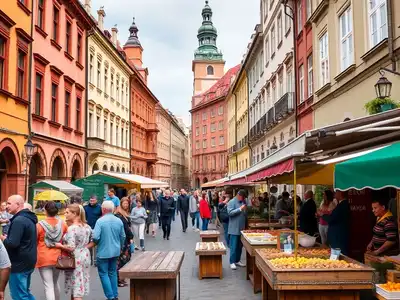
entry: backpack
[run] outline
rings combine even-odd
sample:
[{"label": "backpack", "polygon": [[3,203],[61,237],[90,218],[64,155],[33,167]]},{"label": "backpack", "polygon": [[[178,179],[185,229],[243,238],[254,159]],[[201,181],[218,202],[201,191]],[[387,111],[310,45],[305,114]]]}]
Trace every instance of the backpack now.
[{"label": "backpack", "polygon": [[229,222],[229,215],[227,209],[227,205],[225,205],[221,210],[220,208],[220,213],[219,217],[221,222],[225,223]]}]

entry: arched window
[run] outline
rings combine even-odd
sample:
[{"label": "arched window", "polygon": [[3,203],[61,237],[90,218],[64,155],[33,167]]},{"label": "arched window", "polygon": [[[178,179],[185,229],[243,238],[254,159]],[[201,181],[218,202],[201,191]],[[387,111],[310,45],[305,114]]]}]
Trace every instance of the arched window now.
[{"label": "arched window", "polygon": [[207,75],[214,75],[214,70],[213,66],[209,65],[207,68]]}]

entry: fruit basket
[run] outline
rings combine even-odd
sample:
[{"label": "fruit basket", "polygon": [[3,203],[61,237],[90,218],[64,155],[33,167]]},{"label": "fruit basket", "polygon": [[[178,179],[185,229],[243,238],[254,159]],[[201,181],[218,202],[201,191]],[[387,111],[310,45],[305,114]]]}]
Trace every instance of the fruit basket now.
[{"label": "fruit basket", "polygon": [[400,299],[400,283],[386,282],[388,283],[382,284],[377,284],[376,287],[376,293],[385,298],[386,299]]},{"label": "fruit basket", "polygon": [[249,243],[252,245],[277,245],[277,232],[275,231],[266,231],[268,230],[263,231],[259,230],[253,231],[246,230],[248,231],[242,231],[243,236],[247,241]]}]

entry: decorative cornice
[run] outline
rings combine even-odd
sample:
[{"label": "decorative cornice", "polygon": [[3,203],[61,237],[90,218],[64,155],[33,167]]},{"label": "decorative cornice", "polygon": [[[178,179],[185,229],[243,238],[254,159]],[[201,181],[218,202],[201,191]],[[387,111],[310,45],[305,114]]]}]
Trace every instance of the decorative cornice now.
[{"label": "decorative cornice", "polygon": [[42,64],[43,65],[47,66],[50,62],[45,58],[39,54],[38,53],[34,53],[33,55],[35,60]]},{"label": "decorative cornice", "polygon": [[18,36],[19,36],[23,39],[28,43],[34,42],[33,41],[32,37],[21,28],[16,28],[16,32]]},{"label": "decorative cornice", "polygon": [[75,82],[75,80],[70,77],[66,75],[64,75],[64,77],[65,81],[66,81],[71,84],[74,84]]},{"label": "decorative cornice", "polygon": [[17,23],[15,22],[5,13],[1,10],[0,11],[0,20],[5,23],[6,26],[8,27],[12,27]]},{"label": "decorative cornice", "polygon": [[54,65],[50,65],[50,70],[56,74],[56,75],[61,76],[65,73],[64,72],[55,66]]}]

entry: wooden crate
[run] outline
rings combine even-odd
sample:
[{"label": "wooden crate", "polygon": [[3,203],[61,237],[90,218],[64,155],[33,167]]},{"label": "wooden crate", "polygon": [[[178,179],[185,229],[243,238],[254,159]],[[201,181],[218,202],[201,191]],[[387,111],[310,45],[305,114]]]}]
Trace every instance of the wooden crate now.
[{"label": "wooden crate", "polygon": [[199,279],[208,278],[218,278],[223,279],[222,256],[226,254],[226,248],[222,242],[218,242],[222,250],[200,250],[200,243],[196,243],[196,255],[199,256]]},{"label": "wooden crate", "polygon": [[221,233],[219,231],[215,230],[208,230],[206,231],[200,231],[200,237],[202,242],[219,242],[219,238]]}]

